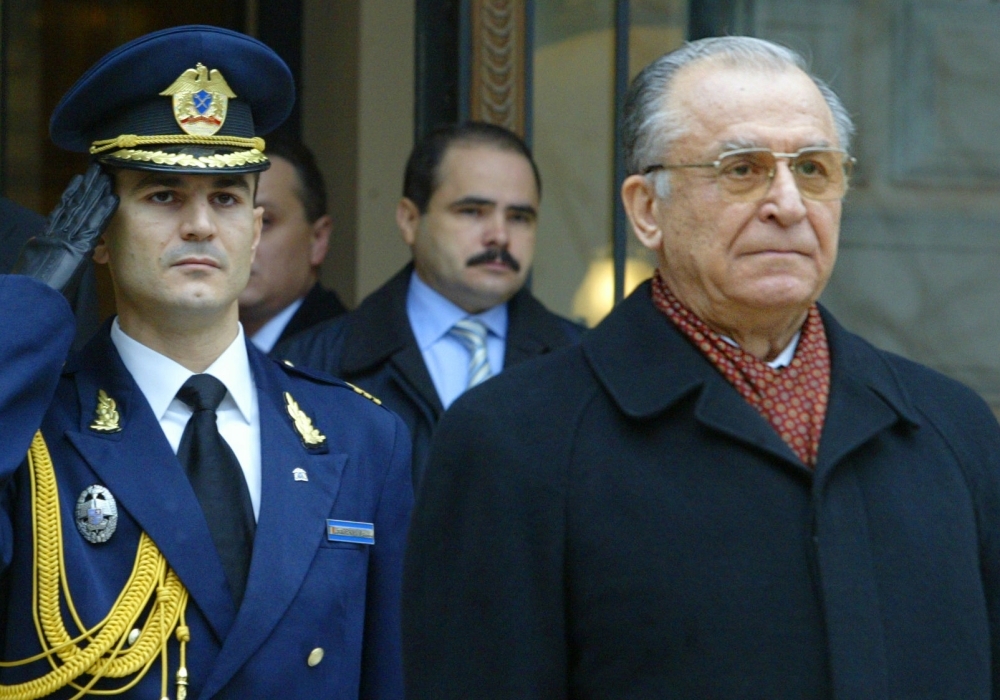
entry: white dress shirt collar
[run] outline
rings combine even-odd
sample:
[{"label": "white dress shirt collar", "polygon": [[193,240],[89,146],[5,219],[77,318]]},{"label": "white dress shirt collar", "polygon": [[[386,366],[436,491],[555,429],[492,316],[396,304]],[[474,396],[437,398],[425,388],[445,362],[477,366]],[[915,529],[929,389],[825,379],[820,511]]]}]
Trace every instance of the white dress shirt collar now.
[{"label": "white dress shirt collar", "polygon": [[284,330],[304,301],[304,296],[294,301],[264,324],[249,340],[264,353],[269,353],[274,347]]},{"label": "white dress shirt collar", "polygon": [[407,299],[407,311],[419,349],[423,352],[447,334],[458,321],[468,317],[482,321],[490,333],[501,340],[506,339],[508,317],[506,304],[500,304],[480,313],[471,315],[446,298],[428,285],[414,272],[411,276]]},{"label": "white dress shirt collar", "polygon": [[[111,339],[128,370],[144,395],[157,419],[161,420],[181,387],[193,373],[170,358],[146,346],[130,337],[122,330],[116,317],[112,323]],[[242,326],[240,325],[235,339],[230,345],[205,372],[214,376],[225,384],[229,394],[224,403],[231,397],[244,420],[249,423],[254,411],[254,388]]]},{"label": "white dress shirt collar", "polygon": [[[766,362],[767,365],[773,369],[781,369],[791,364],[801,335],[801,330],[794,335],[792,339],[782,352],[773,360]],[[734,340],[722,334],[721,338],[729,344],[735,347],[739,347],[738,343]]]}]

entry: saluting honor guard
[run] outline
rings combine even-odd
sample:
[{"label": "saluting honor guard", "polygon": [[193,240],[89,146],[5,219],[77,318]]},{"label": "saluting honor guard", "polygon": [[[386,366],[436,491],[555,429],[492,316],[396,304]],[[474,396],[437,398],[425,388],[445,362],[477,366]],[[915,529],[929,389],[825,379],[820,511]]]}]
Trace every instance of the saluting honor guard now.
[{"label": "saluting honor guard", "polygon": [[[412,499],[409,435],[398,417],[342,381],[272,361],[245,340],[236,302],[247,281],[262,227],[262,209],[253,205],[259,173],[269,166],[264,135],[281,124],[294,103],[291,72],[272,50],[250,37],[206,25],[163,30],[137,39],[102,58],[65,95],[51,118],[51,138],[62,148],[91,153],[93,166],[72,181],[42,235],[26,244],[13,274],[0,276],[0,593],[0,700],[114,695],[125,698],[401,698],[399,609],[402,550]],[[67,357],[74,330],[73,315],[62,295],[90,254],[112,274],[117,312],[78,355]]]}]

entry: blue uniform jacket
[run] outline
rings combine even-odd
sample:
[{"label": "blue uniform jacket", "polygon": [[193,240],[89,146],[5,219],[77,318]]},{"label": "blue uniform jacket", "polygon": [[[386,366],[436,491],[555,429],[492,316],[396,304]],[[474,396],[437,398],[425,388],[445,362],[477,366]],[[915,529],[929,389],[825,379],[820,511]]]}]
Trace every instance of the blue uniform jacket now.
[{"label": "blue uniform jacket", "polygon": [[404,585],[404,642],[409,700],[495,699],[870,700],[997,698],[1000,691],[1000,431],[988,407],[971,390],[927,368],[875,348],[823,313],[832,359],[830,399],[815,470],[806,468],[767,422],[652,303],[646,283],[574,347],[505,372],[456,400],[439,425],[413,519]]},{"label": "blue uniform jacket", "polygon": [[[243,606],[236,611],[196,496],[142,394],[120,360],[105,327],[64,370],[41,424],[57,473],[68,581],[76,608],[87,627],[103,619],[131,571],[141,530],[152,538],[192,596],[186,614],[192,637],[187,649],[190,698],[400,698],[402,693],[399,622],[400,573],[406,524],[412,502],[409,435],[399,418],[338,381],[280,365],[249,346],[248,351],[259,398],[262,460],[262,498],[251,566]],[[31,610],[32,555],[27,470],[19,465],[31,436],[25,419],[15,425],[17,461],[6,447],[2,449],[0,516],[2,659],[10,661],[39,652]],[[93,483],[107,487],[118,501],[119,520],[116,533],[104,544],[90,544],[75,529],[73,513],[78,495]],[[3,302],[5,334],[33,336],[38,349],[54,345],[49,329],[28,321],[46,313],[45,309],[19,317]],[[325,449],[306,449],[286,410],[283,394],[288,391],[327,439]],[[326,518],[374,524],[374,546],[326,540]],[[90,429],[100,388],[117,401],[122,431],[104,434]],[[54,363],[41,354],[36,362],[20,361],[19,379],[36,382],[44,394]],[[160,699],[161,666],[157,660],[142,683],[124,697]],[[41,676],[49,667],[43,662],[4,671],[0,677],[6,685]],[[170,643],[170,694],[173,698],[178,644]],[[313,649],[324,649],[323,661],[312,667],[306,662]],[[52,295],[20,282],[18,286],[38,298]],[[0,425],[7,425],[9,404],[0,404]],[[296,480],[292,470],[305,469],[308,481]],[[10,393],[5,369],[0,398]],[[25,415],[37,418],[37,398]],[[0,276],[0,296],[11,281]]]}]

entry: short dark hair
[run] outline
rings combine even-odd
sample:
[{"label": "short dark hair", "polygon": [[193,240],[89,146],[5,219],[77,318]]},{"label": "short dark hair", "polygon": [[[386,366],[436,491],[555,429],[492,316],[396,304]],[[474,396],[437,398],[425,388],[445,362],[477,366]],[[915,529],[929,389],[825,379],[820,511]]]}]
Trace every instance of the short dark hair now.
[{"label": "short dark hair", "polygon": [[484,145],[493,147],[499,150],[510,151],[524,156],[530,164],[534,175],[538,196],[541,196],[541,177],[529,147],[520,137],[503,127],[482,122],[469,121],[462,123],[439,126],[422,138],[414,147],[407,161],[402,195],[414,202],[421,214],[425,213],[430,199],[440,184],[439,169],[445,154],[450,147],[458,145]]},{"label": "short dark hair", "polygon": [[281,157],[293,166],[298,178],[298,185],[295,189],[304,208],[307,219],[311,224],[327,213],[327,206],[325,182],[311,151],[301,142],[286,136],[272,136],[266,139],[266,156],[271,157]]}]

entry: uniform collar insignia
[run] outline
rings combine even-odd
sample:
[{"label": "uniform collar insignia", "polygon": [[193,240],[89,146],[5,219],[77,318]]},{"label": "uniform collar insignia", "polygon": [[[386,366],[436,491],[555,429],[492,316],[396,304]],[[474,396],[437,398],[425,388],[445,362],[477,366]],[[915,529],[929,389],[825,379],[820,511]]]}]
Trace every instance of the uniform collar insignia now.
[{"label": "uniform collar insignia", "polygon": [[121,431],[120,422],[120,415],[117,409],[115,400],[109,396],[102,388],[98,392],[98,401],[95,410],[95,416],[93,422],[89,425],[90,429],[97,432],[112,433]]},{"label": "uniform collar insignia", "polygon": [[164,91],[159,95],[172,96],[174,116],[181,129],[187,134],[201,136],[211,136],[221,129],[225,121],[228,108],[228,100],[236,97],[220,72],[216,69],[208,70],[202,63],[197,63],[195,68],[186,70]]},{"label": "uniform collar insignia", "polygon": [[288,413],[293,421],[295,429],[299,434],[304,444],[308,447],[315,447],[324,444],[327,437],[315,428],[311,419],[304,413],[290,393],[284,391],[284,396]]}]

